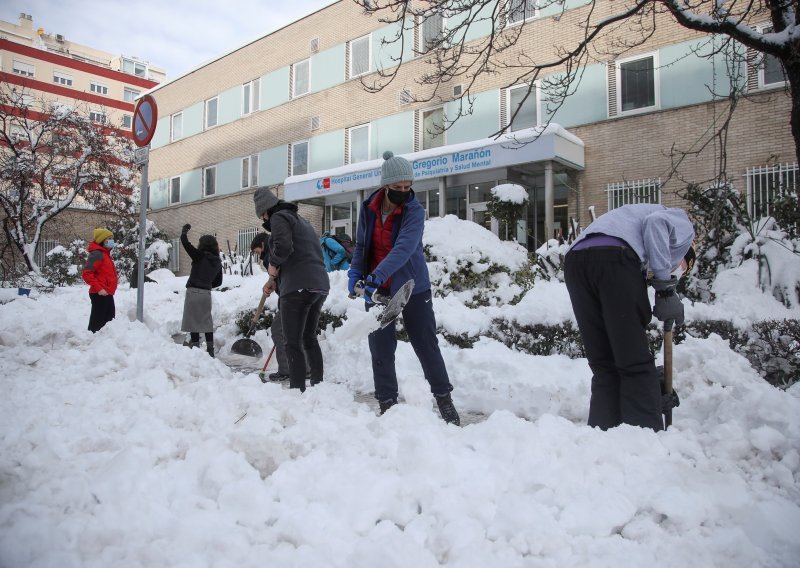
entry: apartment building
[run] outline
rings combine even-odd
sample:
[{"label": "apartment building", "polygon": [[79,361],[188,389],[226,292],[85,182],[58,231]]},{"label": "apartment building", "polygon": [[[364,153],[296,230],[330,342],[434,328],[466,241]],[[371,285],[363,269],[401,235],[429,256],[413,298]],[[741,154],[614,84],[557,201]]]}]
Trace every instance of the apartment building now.
[{"label": "apartment building", "polygon": [[[582,70],[580,84],[558,109],[553,109],[540,82],[526,100],[529,84],[512,85],[513,69],[500,69],[472,85],[472,110],[444,131],[439,129],[463,102],[463,85],[455,84],[432,102],[413,102],[425,90],[416,80],[428,70],[424,45],[448,23],[444,19],[413,28],[417,49],[400,52],[395,42],[399,24],[385,24],[350,0],[338,1],[153,90],[160,114],[150,156],[150,215],[162,229],[176,236],[185,222],[245,251],[260,224],[253,213],[252,194],[256,186],[270,186],[283,198],[297,203],[318,229],[354,233],[358,204],[378,186],[382,153],[387,149],[412,161],[415,173],[414,188],[429,217],[454,214],[497,231],[499,226],[486,212],[492,186],[513,182],[528,189],[527,217],[518,225],[516,238],[530,249],[568,230],[570,217],[585,226],[593,215],[630,202],[654,202],[683,207],[678,193],[688,182],[712,179],[720,157],[713,142],[700,154],[694,153],[724,119],[731,77],[740,72],[751,96],[738,102],[726,150],[727,170],[743,191],[797,172],[789,124],[790,101],[778,60],[758,58],[731,70],[720,55],[710,56],[718,39],[680,27],[665,15],[648,42],[617,60],[590,59]],[[549,53],[557,43],[568,44],[582,33],[576,23],[585,16],[586,1],[570,0],[540,8],[535,0],[524,0],[527,9],[508,14],[507,26],[524,26],[510,58],[530,53]],[[384,90],[370,93],[365,88],[381,69],[392,69],[400,56],[404,63],[394,81]],[[477,41],[490,31],[491,21],[475,24],[467,41]],[[597,3],[596,9],[611,10],[611,3]],[[508,118],[518,109],[512,125]]]},{"label": "apartment building", "polygon": [[[131,137],[131,126],[136,97],[164,81],[166,76],[164,70],[133,56],[112,54],[70,41],[67,34],[70,30],[47,31],[40,27],[36,29],[32,15],[21,13],[17,24],[0,20],[0,81],[21,90],[23,94],[23,101],[37,109],[41,101],[56,101],[77,109],[86,109],[91,119],[117,129],[121,135]],[[86,226],[104,222],[105,217],[101,213],[73,208],[62,214],[57,228],[49,227],[46,235],[37,248],[36,256],[40,266],[44,263],[46,253],[58,243],[66,243],[76,238],[85,238]]]}]

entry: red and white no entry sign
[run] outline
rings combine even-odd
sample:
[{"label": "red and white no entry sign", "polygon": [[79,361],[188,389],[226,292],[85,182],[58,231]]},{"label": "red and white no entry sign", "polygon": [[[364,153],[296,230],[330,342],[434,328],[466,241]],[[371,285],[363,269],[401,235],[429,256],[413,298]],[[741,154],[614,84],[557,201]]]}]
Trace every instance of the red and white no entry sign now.
[{"label": "red and white no entry sign", "polygon": [[154,98],[150,95],[144,95],[137,103],[134,112],[133,122],[132,126],[134,143],[139,147],[143,147],[148,145],[153,137],[156,128],[157,116],[157,106]]}]

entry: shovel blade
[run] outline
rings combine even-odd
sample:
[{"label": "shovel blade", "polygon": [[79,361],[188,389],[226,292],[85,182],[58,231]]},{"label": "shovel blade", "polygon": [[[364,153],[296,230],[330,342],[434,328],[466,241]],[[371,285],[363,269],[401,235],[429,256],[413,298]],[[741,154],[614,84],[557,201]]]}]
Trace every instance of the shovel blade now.
[{"label": "shovel blade", "polygon": [[391,297],[380,316],[380,328],[382,329],[391,324],[402,312],[409,300],[414,287],[414,280],[410,279]]},{"label": "shovel blade", "polygon": [[247,338],[241,338],[236,340],[231,347],[231,352],[235,354],[259,358],[261,358],[263,354],[261,346],[254,340]]}]

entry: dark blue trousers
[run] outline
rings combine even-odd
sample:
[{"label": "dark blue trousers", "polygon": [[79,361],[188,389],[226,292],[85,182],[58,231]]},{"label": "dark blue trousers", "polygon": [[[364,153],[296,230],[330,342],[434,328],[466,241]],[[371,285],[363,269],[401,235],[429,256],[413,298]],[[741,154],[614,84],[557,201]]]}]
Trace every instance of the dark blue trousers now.
[{"label": "dark blue trousers", "polygon": [[[436,333],[436,324],[432,304],[432,292],[428,290],[412,296],[402,312],[404,325],[413,348],[422,367],[425,378],[430,385],[431,391],[434,395],[442,395],[451,392],[452,388],[438,344]],[[383,329],[379,329],[369,334],[369,345],[371,354],[376,398],[381,401],[398,398],[398,386],[395,365],[395,354],[397,345],[395,321]]]},{"label": "dark blue trousers", "polygon": [[91,310],[88,330],[94,333],[100,330],[108,322],[115,318],[115,304],[113,295],[102,296],[91,292],[89,295],[91,303]]},{"label": "dark blue trousers", "polygon": [[632,249],[621,247],[594,247],[567,253],[564,265],[565,280],[590,367],[593,373],[588,424],[605,430],[622,423],[651,428],[657,431],[663,429],[660,386],[653,358],[649,350],[646,328],[651,320],[652,314],[640,260]]}]

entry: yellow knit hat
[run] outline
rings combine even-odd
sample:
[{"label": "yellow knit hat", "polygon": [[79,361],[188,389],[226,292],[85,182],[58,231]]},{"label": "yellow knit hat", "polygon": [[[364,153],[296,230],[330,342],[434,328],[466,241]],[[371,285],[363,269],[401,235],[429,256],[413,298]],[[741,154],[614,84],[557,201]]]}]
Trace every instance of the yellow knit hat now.
[{"label": "yellow knit hat", "polygon": [[104,228],[96,228],[93,233],[93,238],[94,242],[101,245],[107,238],[113,237],[113,233],[109,230]]}]

